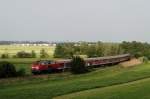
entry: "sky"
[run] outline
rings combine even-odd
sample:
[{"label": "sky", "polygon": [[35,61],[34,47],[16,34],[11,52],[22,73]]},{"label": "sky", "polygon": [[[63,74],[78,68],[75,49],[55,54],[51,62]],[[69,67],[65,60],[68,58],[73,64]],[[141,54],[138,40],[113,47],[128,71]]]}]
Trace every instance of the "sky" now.
[{"label": "sky", "polygon": [[36,41],[40,40],[47,41],[99,41],[112,42],[131,41],[135,41],[150,42],[150,8],[149,3],[150,5],[150,0],[0,0],[0,40],[18,40],[22,41],[27,40]]}]

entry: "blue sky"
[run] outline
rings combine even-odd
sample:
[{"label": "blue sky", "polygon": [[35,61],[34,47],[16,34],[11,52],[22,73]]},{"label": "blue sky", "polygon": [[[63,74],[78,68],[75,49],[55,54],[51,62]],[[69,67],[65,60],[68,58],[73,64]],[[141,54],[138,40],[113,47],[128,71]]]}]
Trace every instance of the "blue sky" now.
[{"label": "blue sky", "polygon": [[39,40],[54,41],[103,41],[110,42],[131,41],[135,40],[137,41],[150,42],[150,12],[149,14],[150,5],[149,7],[150,1],[148,0],[0,0],[0,40],[30,40],[35,41]]}]

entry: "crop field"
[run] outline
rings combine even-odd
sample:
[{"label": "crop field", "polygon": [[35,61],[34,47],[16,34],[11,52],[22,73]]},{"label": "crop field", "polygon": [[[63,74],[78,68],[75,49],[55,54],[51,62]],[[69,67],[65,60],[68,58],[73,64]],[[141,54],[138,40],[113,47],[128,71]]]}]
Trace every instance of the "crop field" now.
[{"label": "crop field", "polygon": [[[150,93],[149,95],[150,89],[150,63],[146,63],[144,64],[138,65],[134,67],[125,68],[121,67],[118,65],[112,67],[98,68],[86,74],[74,75],[73,75],[68,72],[53,74],[45,75],[41,77],[32,77],[32,76],[20,78],[16,78],[4,79],[0,80],[0,98],[3,99],[53,99],[51,98],[58,99],[110,99],[149,99],[150,97]],[[19,66],[26,67],[25,65],[18,65],[19,68]]]},{"label": "crop field", "polygon": [[57,59],[55,58],[9,58],[7,59],[0,59],[0,61],[6,61],[16,64],[30,64],[35,61],[40,60],[54,59]]},{"label": "crop field", "polygon": [[4,53],[8,53],[10,56],[11,58],[14,54],[15,56],[17,52],[22,51],[31,52],[33,50],[36,52],[38,57],[39,57],[40,50],[43,49],[48,53],[50,57],[53,57],[54,52],[55,48],[56,47],[50,46],[24,46],[10,45],[0,45],[0,55]]}]

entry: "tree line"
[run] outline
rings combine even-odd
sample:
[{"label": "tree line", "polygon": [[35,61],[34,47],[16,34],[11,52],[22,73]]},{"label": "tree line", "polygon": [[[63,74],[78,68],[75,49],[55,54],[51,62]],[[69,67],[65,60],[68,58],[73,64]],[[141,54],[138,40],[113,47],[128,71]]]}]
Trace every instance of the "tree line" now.
[{"label": "tree line", "polygon": [[[106,43],[102,42],[98,41],[100,42],[77,42],[79,43],[72,42],[58,43],[56,46],[54,54],[54,58],[72,58],[72,56],[77,56],[92,57],[97,57],[110,56],[114,55],[130,53],[132,56],[136,57],[140,57],[144,56],[150,59],[150,45],[149,43],[135,42],[137,41],[129,42],[124,41],[121,43]],[[35,58],[37,57],[37,53],[33,50],[30,52],[20,51],[13,56],[13,58]],[[49,56],[47,52],[43,49],[41,49],[40,52],[40,57],[43,58],[48,58]],[[6,52],[7,53],[3,53],[0,57],[3,58],[8,58],[10,57],[8,53]]]},{"label": "tree line", "polygon": [[129,53],[133,56],[138,58],[139,57],[143,57],[144,56],[148,58],[149,60],[150,58],[150,44],[146,43],[136,42],[137,41],[129,42],[125,42],[125,41],[120,44],[120,45],[123,50],[124,53]]},{"label": "tree line", "polygon": [[121,43],[108,43],[100,42],[90,43],[86,42],[76,43],[67,43],[57,44],[54,54],[54,57],[57,58],[71,58],[74,54],[75,56],[82,55],[86,55],[88,57],[95,57],[110,56],[114,55],[130,53],[132,56],[136,57],[140,57],[144,56],[150,59],[150,44],[146,43],[138,42],[135,41],[131,42],[127,42],[125,41]]}]

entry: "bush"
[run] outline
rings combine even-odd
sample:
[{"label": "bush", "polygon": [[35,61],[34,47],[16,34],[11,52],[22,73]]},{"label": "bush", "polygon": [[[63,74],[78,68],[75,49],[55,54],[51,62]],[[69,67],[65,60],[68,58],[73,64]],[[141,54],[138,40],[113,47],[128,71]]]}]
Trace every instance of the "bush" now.
[{"label": "bush", "polygon": [[146,57],[148,58],[149,61],[150,59],[150,55],[149,53]]},{"label": "bush", "polygon": [[36,58],[36,54],[34,50],[31,51],[31,56],[32,58]]},{"label": "bush", "polygon": [[8,53],[5,53],[1,55],[1,57],[2,59],[9,58],[9,57]]},{"label": "bush", "polygon": [[73,74],[77,74],[86,73],[88,70],[85,65],[85,61],[81,58],[79,56],[75,56],[75,58],[74,56],[71,62],[71,71]]},{"label": "bush", "polygon": [[12,58],[17,58],[17,55],[13,55]]},{"label": "bush", "polygon": [[150,60],[150,57],[148,57],[148,60]]},{"label": "bush", "polygon": [[17,76],[25,76],[25,72],[26,73],[24,68],[22,68],[18,71],[17,72]]},{"label": "bush", "polygon": [[43,49],[41,49],[40,52],[40,58],[45,58],[49,57],[48,53]]},{"label": "bush", "polygon": [[149,61],[150,60],[146,57],[144,57],[143,62],[148,63]]},{"label": "bush", "polygon": [[8,62],[2,61],[4,62],[0,62],[0,78],[4,78],[13,77],[17,76],[17,73],[14,65]]},{"label": "bush", "polygon": [[139,58],[142,62],[147,63],[149,62],[149,59],[146,57],[144,56]]},{"label": "bush", "polygon": [[17,53],[16,56],[18,58],[32,58],[32,57],[31,53],[28,53],[24,51],[21,51]]}]

